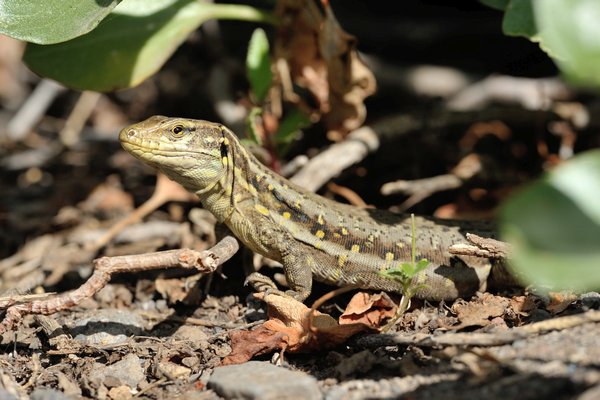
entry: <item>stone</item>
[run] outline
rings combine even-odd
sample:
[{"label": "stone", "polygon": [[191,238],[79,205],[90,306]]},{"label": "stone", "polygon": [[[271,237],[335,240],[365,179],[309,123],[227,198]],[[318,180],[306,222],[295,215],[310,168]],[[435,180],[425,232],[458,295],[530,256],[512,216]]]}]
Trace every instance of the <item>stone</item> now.
[{"label": "stone", "polygon": [[208,387],[212,389],[218,394],[228,399],[295,400],[310,400],[323,398],[316,379],[304,372],[291,370],[275,366],[267,362],[252,361],[242,364],[216,367],[208,382]]}]

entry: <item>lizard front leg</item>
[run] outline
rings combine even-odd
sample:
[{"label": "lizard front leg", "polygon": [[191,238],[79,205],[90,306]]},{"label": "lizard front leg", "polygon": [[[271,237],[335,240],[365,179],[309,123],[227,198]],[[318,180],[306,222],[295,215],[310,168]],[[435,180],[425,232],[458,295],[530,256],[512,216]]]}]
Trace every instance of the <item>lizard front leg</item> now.
[{"label": "lizard front leg", "polygon": [[271,224],[259,227],[258,236],[261,246],[268,250],[268,256],[278,260],[282,263],[287,282],[290,289],[284,292],[279,291],[271,279],[259,273],[254,273],[248,276],[246,282],[252,285],[256,290],[282,294],[289,296],[299,301],[303,301],[310,295],[312,287],[312,273],[307,256],[297,245],[297,242],[292,238],[288,232],[278,227],[268,226]]}]

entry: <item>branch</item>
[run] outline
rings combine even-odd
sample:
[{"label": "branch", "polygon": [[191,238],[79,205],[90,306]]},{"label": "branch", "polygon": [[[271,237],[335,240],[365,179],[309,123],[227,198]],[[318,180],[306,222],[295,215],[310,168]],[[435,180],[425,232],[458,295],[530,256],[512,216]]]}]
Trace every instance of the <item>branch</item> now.
[{"label": "branch", "polygon": [[239,242],[231,236],[227,236],[209,250],[199,251],[188,249],[173,250],[135,255],[104,257],[94,260],[94,273],[85,283],[75,290],[45,299],[23,302],[22,298],[12,297],[0,299],[0,308],[7,308],[5,318],[0,324],[0,334],[13,329],[22,319],[24,315],[31,314],[49,315],[59,311],[71,308],[87,298],[92,296],[104,287],[115,273],[135,272],[167,268],[176,268],[195,269],[204,273],[210,273],[233,256],[239,248]]}]

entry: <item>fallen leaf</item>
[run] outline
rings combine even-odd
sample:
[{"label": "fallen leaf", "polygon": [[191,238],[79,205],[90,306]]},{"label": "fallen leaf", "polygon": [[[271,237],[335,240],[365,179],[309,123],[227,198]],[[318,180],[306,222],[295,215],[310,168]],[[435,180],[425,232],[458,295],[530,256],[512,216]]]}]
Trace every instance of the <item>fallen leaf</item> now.
[{"label": "fallen leaf", "polygon": [[343,314],[339,317],[339,324],[361,323],[374,329],[377,329],[383,325],[383,321],[393,317],[395,314],[397,306],[389,297],[385,292],[374,294],[363,292],[359,292],[354,295]]},{"label": "fallen leaf", "polygon": [[229,334],[231,341],[232,352],[223,360],[223,364],[234,364],[248,361],[254,356],[268,353],[276,350],[287,351],[293,353],[314,351],[339,345],[355,334],[360,332],[374,330],[363,323],[350,323],[341,325],[330,315],[315,311],[311,319],[311,309],[299,301],[286,297],[274,294],[255,293],[255,297],[267,302],[269,319],[257,328],[250,331],[233,331]]},{"label": "fallen leaf", "polygon": [[463,329],[467,327],[476,326],[484,327],[488,325],[494,318],[503,316],[509,307],[509,300],[500,296],[496,296],[490,293],[484,293],[468,302],[462,300],[455,302],[451,308],[452,312],[457,315],[460,323],[448,328],[455,330]]},{"label": "fallen leaf", "polygon": [[232,351],[222,360],[222,365],[238,364],[246,362],[256,356],[270,353],[277,350],[286,350],[286,334],[281,332],[276,332],[263,325],[259,325],[256,329],[248,330],[231,331],[229,334]]},{"label": "fallen leaf", "polygon": [[122,189],[119,179],[115,175],[109,176],[105,182],[97,186],[90,194],[80,205],[80,209],[87,211],[102,211],[106,212],[115,211],[130,211],[133,207],[134,203],[131,195]]},{"label": "fallen leaf", "polygon": [[517,314],[524,316],[528,316],[529,312],[537,308],[536,300],[535,296],[527,295],[525,296],[515,296],[509,299],[510,305],[513,310]]},{"label": "fallen leaf", "polygon": [[562,292],[549,292],[548,295],[550,299],[550,303],[546,306],[546,310],[550,312],[554,315],[560,313],[569,307],[572,303],[578,299],[578,296],[571,292],[564,291]]}]

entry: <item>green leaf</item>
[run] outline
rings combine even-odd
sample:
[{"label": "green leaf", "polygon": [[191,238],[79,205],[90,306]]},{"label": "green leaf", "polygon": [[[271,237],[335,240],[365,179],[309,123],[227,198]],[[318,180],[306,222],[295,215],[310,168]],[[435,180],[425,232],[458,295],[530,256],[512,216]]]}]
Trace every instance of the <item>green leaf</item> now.
[{"label": "green leaf", "polygon": [[505,13],[502,25],[503,32],[507,35],[512,36],[524,36],[535,41],[535,36],[537,32],[536,24],[533,11],[532,0],[510,0],[510,1],[505,8]]},{"label": "green leaf", "polygon": [[400,268],[402,272],[407,278],[411,278],[414,276],[415,272],[414,267],[412,263],[403,263],[400,267]]},{"label": "green leaf", "polygon": [[281,122],[275,136],[276,142],[279,144],[284,144],[289,143],[296,139],[300,129],[304,128],[310,125],[310,121],[306,115],[298,108],[294,108],[287,113]]},{"label": "green leaf", "polygon": [[205,3],[194,0],[125,0],[115,8],[112,14],[101,22],[96,29],[85,35],[63,43],[44,46],[32,44],[28,45],[24,57],[29,67],[38,74],[58,81],[73,88],[101,91],[108,91],[135,86],[160,69],[165,62],[190,33],[208,19],[223,18],[272,22],[271,15],[248,6]]},{"label": "green leaf", "polygon": [[559,167],[542,179],[528,187],[506,203],[503,209],[501,229],[504,239],[513,244],[513,250],[511,265],[516,275],[522,278],[525,283],[557,290],[565,289],[578,291],[597,290],[600,286],[600,150],[594,150],[580,155]]},{"label": "green leaf", "polygon": [[269,51],[269,43],[265,31],[258,27],[253,33],[249,43],[246,61],[247,74],[255,97],[259,104],[263,102],[271,86],[272,80],[271,63]]},{"label": "green leaf", "polygon": [[399,281],[404,281],[410,278],[406,276],[405,272],[398,268],[394,268],[393,269],[389,269],[381,271],[380,270],[380,275],[384,276],[385,277]]},{"label": "green leaf", "polygon": [[494,8],[498,10],[505,10],[510,0],[479,0],[481,3],[489,7]]},{"label": "green leaf", "polygon": [[427,266],[431,263],[426,259],[422,259],[418,261],[415,268],[415,275],[427,268]]},{"label": "green leaf", "polygon": [[92,30],[110,13],[121,0],[1,0],[0,5],[0,33],[25,41],[43,44],[48,44],[62,42],[84,34]]},{"label": "green leaf", "polygon": [[594,0],[546,0],[534,2],[536,22],[539,28],[540,44],[542,48],[555,58],[562,71],[572,80],[576,83],[589,84],[600,86],[600,76],[598,72],[600,65],[600,1]]}]

